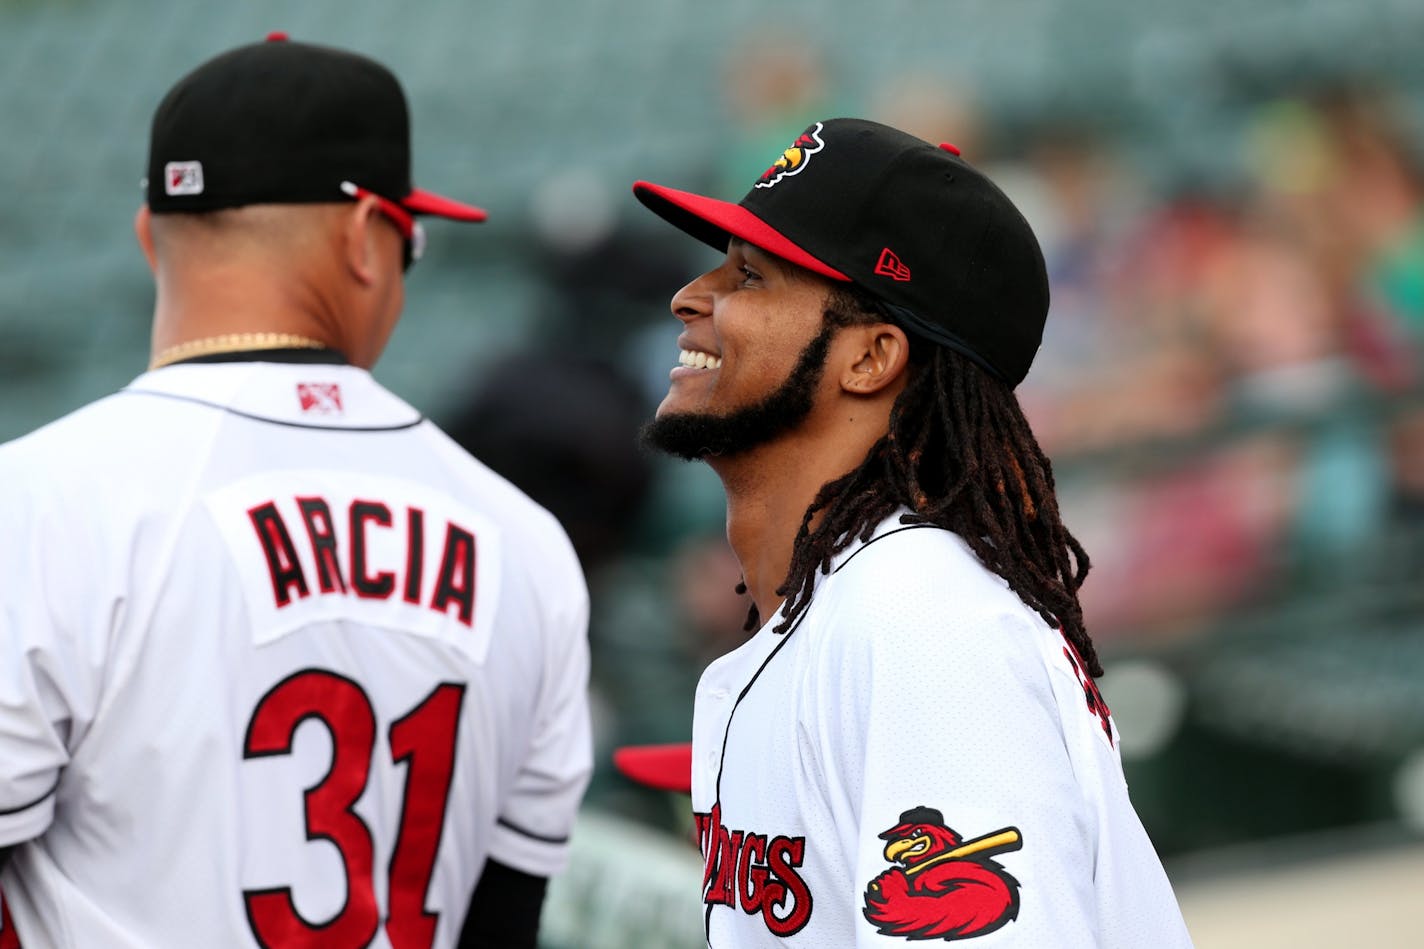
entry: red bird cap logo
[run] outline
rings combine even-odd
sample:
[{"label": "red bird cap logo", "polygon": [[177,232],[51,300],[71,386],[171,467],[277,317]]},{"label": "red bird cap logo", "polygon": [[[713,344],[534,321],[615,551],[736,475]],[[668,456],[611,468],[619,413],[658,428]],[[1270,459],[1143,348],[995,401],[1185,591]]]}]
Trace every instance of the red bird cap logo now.
[{"label": "red bird cap logo", "polygon": [[761,176],[754,187],[759,188],[770,188],[784,178],[798,174],[806,167],[812,156],[821,151],[825,144],[819,136],[824,124],[818,121],[815,125],[799,136],[792,145],[784,150],[782,154]]},{"label": "red bird cap logo", "polygon": [[864,894],[863,916],[883,935],[899,936],[912,941],[933,940],[958,941],[992,933],[1018,917],[1020,884],[991,856],[1022,849],[1022,837],[1017,828],[1011,826],[965,842],[944,821],[941,811],[921,805],[901,813],[899,822],[878,836],[887,841],[884,858],[893,865],[869,883]]}]

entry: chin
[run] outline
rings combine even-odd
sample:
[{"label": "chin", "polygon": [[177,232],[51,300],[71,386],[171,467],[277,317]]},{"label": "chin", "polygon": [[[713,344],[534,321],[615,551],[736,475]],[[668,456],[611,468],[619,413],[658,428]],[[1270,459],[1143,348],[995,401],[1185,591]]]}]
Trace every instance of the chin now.
[{"label": "chin", "polygon": [[667,398],[658,406],[648,424],[668,425],[691,424],[698,426],[716,426],[719,421],[726,418],[728,414],[710,411],[703,405],[690,405],[683,401]]}]

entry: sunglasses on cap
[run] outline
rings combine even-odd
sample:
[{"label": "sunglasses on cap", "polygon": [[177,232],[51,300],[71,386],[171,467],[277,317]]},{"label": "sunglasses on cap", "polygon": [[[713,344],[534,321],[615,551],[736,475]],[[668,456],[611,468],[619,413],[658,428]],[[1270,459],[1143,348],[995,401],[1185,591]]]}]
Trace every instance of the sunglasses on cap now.
[{"label": "sunglasses on cap", "polygon": [[424,229],[409,211],[394,201],[348,181],[342,181],[341,190],[356,200],[368,197],[375,199],[378,210],[396,226],[404,241],[403,269],[408,270],[414,262],[421,258],[425,249],[426,238]]}]

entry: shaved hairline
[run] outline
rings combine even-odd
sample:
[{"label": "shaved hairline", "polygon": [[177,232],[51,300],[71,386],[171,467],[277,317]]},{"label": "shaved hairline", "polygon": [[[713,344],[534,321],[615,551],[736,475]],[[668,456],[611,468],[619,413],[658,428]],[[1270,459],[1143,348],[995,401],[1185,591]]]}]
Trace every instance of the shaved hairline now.
[{"label": "shaved hairline", "polygon": [[242,246],[289,248],[308,240],[325,229],[353,204],[345,202],[308,204],[260,204],[198,212],[151,214],[151,226],[155,247],[160,254],[182,253],[185,248],[196,250],[205,246]]}]

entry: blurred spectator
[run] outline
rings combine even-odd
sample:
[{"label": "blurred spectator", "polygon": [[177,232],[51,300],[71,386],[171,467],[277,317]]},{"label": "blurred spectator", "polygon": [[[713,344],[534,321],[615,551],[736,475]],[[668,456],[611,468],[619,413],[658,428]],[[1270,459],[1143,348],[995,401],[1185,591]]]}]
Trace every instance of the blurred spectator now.
[{"label": "blurred spectator", "polygon": [[[566,167],[543,181],[530,199],[531,234],[535,242],[531,255],[542,296],[535,316],[544,336],[537,344],[615,365],[645,388],[641,376],[650,370],[647,360],[636,361],[628,357],[629,348],[651,328],[662,330],[670,294],[683,283],[692,268],[686,249],[641,229],[630,227],[620,210],[628,191],[626,182],[615,188],[589,168]],[[656,381],[656,389],[666,389],[665,369]]]},{"label": "blurred spectator", "polygon": [[1224,372],[1235,411],[1288,417],[1302,412],[1319,411],[1343,396],[1356,378],[1343,353],[1343,316],[1302,240],[1284,225],[1266,215],[1246,215],[1224,253],[1218,253],[1203,277],[1201,320],[1213,356]]},{"label": "blurred spectator", "polygon": [[1383,390],[1399,390],[1418,380],[1416,350],[1424,320],[1424,208],[1417,162],[1390,99],[1373,90],[1342,87],[1315,96],[1274,102],[1259,109],[1245,135],[1256,213],[1291,235],[1305,251],[1324,295],[1340,321],[1340,353],[1353,361],[1360,378]]},{"label": "blurred spectator", "polygon": [[636,432],[645,415],[638,391],[607,364],[579,355],[541,352],[511,357],[480,373],[478,386],[444,427],[460,444],[543,505],[563,524],[593,586],[602,570],[621,553],[636,528],[649,491],[651,475],[648,459],[636,448]]},{"label": "blurred spectator", "polygon": [[835,114],[838,110],[828,105],[831,99],[831,82],[826,55],[806,32],[787,23],[760,28],[728,52],[723,68],[723,97],[730,125],[717,164],[711,194],[736,201],[789,144],[787,129],[803,129],[821,116]]},{"label": "blurred spectator", "polygon": [[1141,649],[1147,637],[1174,637],[1197,632],[1228,608],[1239,605],[1273,579],[1275,545],[1286,535],[1295,505],[1292,477],[1297,458],[1290,440],[1269,434],[1224,447],[1204,457],[1179,457],[1139,475],[1107,479],[1067,494],[1064,504],[1089,516],[1088,522],[1071,524],[1089,551],[1094,566],[1083,588],[1083,605],[1095,638],[1107,644],[1130,636]]},{"label": "blurred spectator", "polygon": [[1424,343],[1424,173],[1417,144],[1406,135],[1398,102],[1380,89],[1344,89],[1320,97],[1319,111],[1337,156],[1333,174],[1324,195],[1325,211],[1351,245],[1353,263],[1358,270],[1364,293],[1394,315],[1412,334],[1417,343]]},{"label": "blurred spectator", "polygon": [[1036,133],[1020,177],[1008,177],[1006,187],[1027,193],[1026,210],[1043,244],[1051,281],[1052,311],[1042,346],[1055,357],[1041,362],[1049,371],[1030,376],[1019,394],[1046,450],[1065,458],[1123,444],[1192,435],[1218,419],[1219,374],[1198,326],[1195,285],[1228,236],[1230,227],[1211,201],[1196,195],[1155,207],[1108,140],[1087,127],[1053,125]]},{"label": "blurred spectator", "polygon": [[1392,479],[1391,506],[1391,520],[1414,526],[1424,525],[1424,408],[1417,405],[1401,413],[1389,431],[1389,456]]},{"label": "blurred spectator", "polygon": [[970,162],[980,163],[988,153],[987,131],[971,81],[963,78],[951,78],[927,67],[898,73],[880,87],[871,98],[865,117],[903,130],[931,143],[949,142],[957,146]]}]

